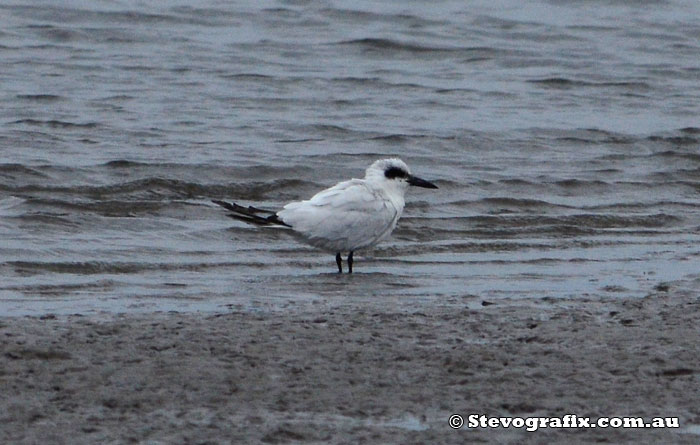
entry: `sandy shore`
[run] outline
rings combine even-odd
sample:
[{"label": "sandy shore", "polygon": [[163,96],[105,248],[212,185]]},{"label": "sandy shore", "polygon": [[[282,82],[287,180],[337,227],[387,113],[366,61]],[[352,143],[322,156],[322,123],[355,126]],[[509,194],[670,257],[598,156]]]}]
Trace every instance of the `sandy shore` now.
[{"label": "sandy shore", "polygon": [[[283,312],[202,314],[160,314],[0,318],[0,443],[345,443],[451,443],[470,442],[537,443],[578,441],[620,443],[698,443],[700,435],[700,297],[662,288],[643,299],[575,300],[501,300],[485,305],[475,296],[433,307],[370,304],[366,306],[311,304]],[[679,429],[541,429],[533,433],[518,429],[449,428],[448,417],[456,413],[465,417],[474,413],[496,416],[604,416],[681,417]]]}]

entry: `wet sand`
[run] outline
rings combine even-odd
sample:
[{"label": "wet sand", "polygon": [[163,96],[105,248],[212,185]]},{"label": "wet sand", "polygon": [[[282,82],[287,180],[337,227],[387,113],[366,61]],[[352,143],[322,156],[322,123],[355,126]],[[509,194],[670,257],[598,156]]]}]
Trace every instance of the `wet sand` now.
[{"label": "wet sand", "polygon": [[[169,313],[86,316],[0,318],[0,426],[0,443],[334,443],[433,443],[488,442],[515,443],[575,442],[641,443],[698,443],[700,419],[699,344],[700,297],[662,286],[643,299],[497,300],[490,304],[475,296],[447,299],[441,307],[388,304],[376,300],[364,306],[325,301],[299,305],[292,310],[206,314]],[[643,416],[680,416],[680,429],[542,429],[532,433],[521,429],[450,429],[447,418],[453,413],[501,416]]]}]

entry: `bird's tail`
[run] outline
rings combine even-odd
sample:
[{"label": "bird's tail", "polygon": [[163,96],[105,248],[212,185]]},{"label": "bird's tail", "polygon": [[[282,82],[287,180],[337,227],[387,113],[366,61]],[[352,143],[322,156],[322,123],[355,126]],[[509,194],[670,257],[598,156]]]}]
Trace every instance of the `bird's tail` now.
[{"label": "bird's tail", "polygon": [[292,227],[280,220],[275,212],[256,208],[252,206],[244,207],[236,204],[218,200],[212,200],[212,202],[230,211],[228,215],[230,217],[244,222],[262,226],[282,225],[280,226]]}]

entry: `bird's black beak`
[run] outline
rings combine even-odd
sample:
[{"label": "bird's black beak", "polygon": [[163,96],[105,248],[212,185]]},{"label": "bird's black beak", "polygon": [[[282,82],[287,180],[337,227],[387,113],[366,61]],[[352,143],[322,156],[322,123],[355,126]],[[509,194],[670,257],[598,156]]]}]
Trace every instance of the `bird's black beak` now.
[{"label": "bird's black beak", "polygon": [[407,181],[409,185],[426,188],[437,189],[438,187],[434,184],[428,181],[412,175],[409,175]]}]

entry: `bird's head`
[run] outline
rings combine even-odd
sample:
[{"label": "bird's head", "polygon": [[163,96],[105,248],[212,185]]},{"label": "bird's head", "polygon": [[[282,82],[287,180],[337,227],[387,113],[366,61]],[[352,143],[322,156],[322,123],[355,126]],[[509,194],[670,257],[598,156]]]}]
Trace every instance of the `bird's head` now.
[{"label": "bird's head", "polygon": [[437,189],[438,187],[432,183],[411,174],[407,165],[401,160],[397,158],[391,158],[376,161],[367,169],[365,179],[379,186],[391,189],[399,190],[403,193],[410,186],[415,186],[427,188]]}]

